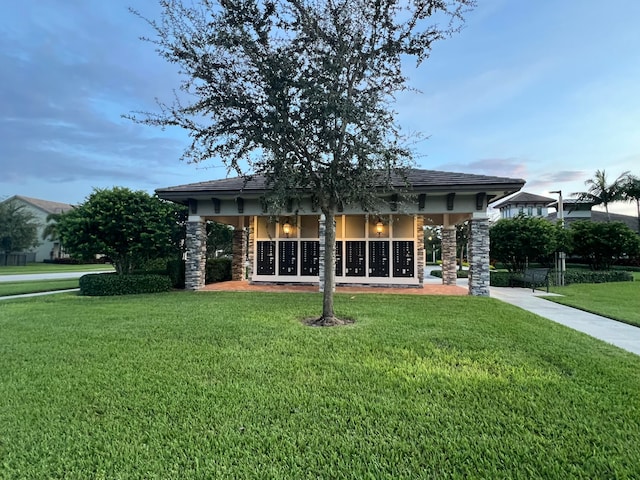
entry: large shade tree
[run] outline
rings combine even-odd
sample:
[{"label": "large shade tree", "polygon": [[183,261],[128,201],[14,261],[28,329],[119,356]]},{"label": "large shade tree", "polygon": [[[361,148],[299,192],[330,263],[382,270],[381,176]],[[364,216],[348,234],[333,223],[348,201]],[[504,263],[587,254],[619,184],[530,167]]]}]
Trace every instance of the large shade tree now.
[{"label": "large shade tree", "polygon": [[217,157],[241,175],[263,174],[270,188],[269,206],[276,214],[284,204],[304,191],[312,191],[326,222],[323,314],[318,324],[337,324],[333,306],[335,251],[335,215],[340,205],[358,204],[374,212],[379,192],[391,186],[391,176],[401,174],[411,156],[395,120],[392,104],[397,94],[408,89],[401,62],[412,57],[419,63],[428,57],[432,44],[458,29],[464,10],[473,4],[473,0],[199,0],[184,6],[179,0],[162,0],[163,13],[159,21],[147,20],[158,35],[151,40],[162,57],[180,67],[184,80],[172,104],[160,103],[160,112],[142,112],[131,116],[134,120],[161,127],[178,126],[188,131],[193,141],[184,154],[187,160],[198,162]]},{"label": "large shade tree", "polygon": [[510,272],[522,272],[530,262],[549,262],[551,256],[559,247],[562,240],[561,226],[553,224],[542,218],[530,217],[521,214],[511,219],[499,219],[490,229],[491,257],[504,264]]},{"label": "large shade tree", "polygon": [[142,191],[135,191],[121,187],[115,187],[111,189],[97,189],[87,197],[86,201],[70,211],[57,215],[56,231],[66,251],[74,257],[93,258],[97,255],[105,255],[111,258],[118,274],[127,274],[143,261],[159,258],[165,258],[179,254],[185,233],[184,223],[186,216],[186,208],[161,200]]},{"label": "large shade tree", "polygon": [[602,205],[605,209],[608,221],[610,221],[609,204],[623,199],[623,187],[629,172],[624,172],[611,182],[608,179],[605,170],[597,170],[592,178],[586,180],[584,185],[588,187],[586,191],[573,193],[580,200],[591,202],[594,206]]},{"label": "large shade tree", "polygon": [[572,254],[579,256],[594,270],[609,270],[612,264],[621,259],[637,258],[640,253],[640,238],[625,224],[621,222],[605,222],[577,221],[572,223],[569,229],[572,242]]},{"label": "large shade tree", "polygon": [[35,247],[39,245],[38,236],[38,231],[39,223],[33,214],[23,205],[13,199],[10,199],[0,203],[0,250],[3,254],[4,265],[8,259],[8,254],[12,252],[20,252]]}]

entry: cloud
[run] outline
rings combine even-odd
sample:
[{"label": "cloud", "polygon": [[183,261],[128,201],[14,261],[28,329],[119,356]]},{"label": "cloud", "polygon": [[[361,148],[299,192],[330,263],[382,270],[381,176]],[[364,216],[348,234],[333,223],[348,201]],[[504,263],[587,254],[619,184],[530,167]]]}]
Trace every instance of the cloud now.
[{"label": "cloud", "polygon": [[64,4],[44,1],[35,5],[25,1],[8,10],[0,25],[0,63],[3,67],[3,87],[0,93],[0,154],[4,168],[0,183],[26,182],[30,179],[56,182],[101,181],[108,179],[116,183],[141,182],[150,183],[176,166],[186,144],[186,136],[134,124],[120,116],[134,110],[155,110],[154,95],[169,96],[178,79],[172,67],[154,54],[152,46],[138,40],[132,32],[145,33],[144,22],[126,12],[126,3],[112,2],[102,5],[78,1]]},{"label": "cloud", "polygon": [[448,163],[442,164],[437,168],[447,171],[457,171],[487,175],[526,179],[527,175],[527,167],[523,160],[515,158],[486,158],[464,163]]},{"label": "cloud", "polygon": [[529,181],[527,183],[527,187],[538,190],[551,189],[558,189],[562,184],[578,182],[583,182],[588,176],[587,172],[580,170],[565,170],[563,171],[558,171],[538,174]]}]

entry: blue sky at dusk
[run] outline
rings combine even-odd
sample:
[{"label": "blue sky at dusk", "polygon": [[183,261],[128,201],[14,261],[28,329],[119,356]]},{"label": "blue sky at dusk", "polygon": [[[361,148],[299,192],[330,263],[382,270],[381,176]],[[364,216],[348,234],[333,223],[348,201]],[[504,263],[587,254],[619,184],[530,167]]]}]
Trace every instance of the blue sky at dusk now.
[{"label": "blue sky at dusk", "polygon": [[[422,168],[525,178],[525,191],[545,195],[560,188],[565,194],[583,189],[583,183],[598,169],[605,169],[612,180],[627,169],[640,176],[640,28],[640,0],[549,0],[478,0],[478,7],[467,15],[463,32],[434,45],[431,56],[417,70],[408,64],[406,71],[412,86],[421,91],[402,94],[396,105],[399,122],[407,132],[419,131],[428,138],[416,145],[417,165]],[[151,192],[156,188],[226,177],[226,170],[218,159],[195,166],[178,160],[188,141],[185,133],[140,126],[120,117],[134,110],[155,110],[155,97],[168,100],[179,83],[176,68],[157,56],[152,45],[137,38],[151,33],[148,25],[128,12],[129,5],[151,19],[157,17],[160,8],[154,0],[26,0],[4,3],[0,9],[0,199],[16,194],[79,204],[96,187],[124,186]],[[621,204],[611,210],[632,215],[635,208]]]}]

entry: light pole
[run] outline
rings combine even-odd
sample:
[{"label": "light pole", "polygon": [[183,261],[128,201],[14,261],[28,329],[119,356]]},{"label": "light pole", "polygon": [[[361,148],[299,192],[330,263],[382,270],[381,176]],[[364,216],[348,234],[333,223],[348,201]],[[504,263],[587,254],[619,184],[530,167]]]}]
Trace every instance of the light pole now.
[{"label": "light pole", "polygon": [[[565,260],[565,252],[561,251],[558,254],[558,275],[557,282],[559,286],[564,286],[564,278],[566,269]],[[553,194],[558,194],[558,207],[557,211],[558,213],[557,217],[560,222],[561,229],[565,229],[562,191],[558,190],[549,192]]]},{"label": "light pole", "polygon": [[435,248],[435,244],[433,243],[432,242],[432,236],[429,236],[428,238],[430,245],[432,249],[432,263],[435,264],[436,262]]}]

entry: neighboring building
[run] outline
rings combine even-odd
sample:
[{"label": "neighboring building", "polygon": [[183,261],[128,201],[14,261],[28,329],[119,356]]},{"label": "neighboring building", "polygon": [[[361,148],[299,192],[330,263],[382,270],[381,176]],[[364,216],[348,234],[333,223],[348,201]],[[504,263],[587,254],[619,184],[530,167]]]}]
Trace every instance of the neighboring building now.
[{"label": "neighboring building", "polygon": [[555,200],[552,198],[546,197],[525,192],[519,192],[503,200],[492,203],[491,207],[499,209],[500,213],[500,218],[505,219],[513,218],[521,214],[531,217],[538,217],[543,218],[547,217],[549,204]]},{"label": "neighboring building", "polygon": [[[586,220],[596,222],[621,222],[626,224],[633,231],[638,232],[638,219],[634,216],[610,213],[608,217],[606,212],[592,210],[593,203],[588,201],[583,201],[576,199],[563,199],[563,216],[565,225],[569,225],[573,222],[579,220]],[[550,221],[555,222],[558,218],[558,202],[557,200],[548,205],[557,211],[549,214],[546,218]]]},{"label": "neighboring building", "polygon": [[[410,194],[403,198],[393,194],[382,198],[380,212],[370,214],[353,205],[345,205],[336,217],[336,284],[341,285],[365,285],[420,287],[423,283],[425,261],[423,228],[425,224],[442,225],[443,284],[456,284],[456,225],[470,220],[471,234],[469,253],[470,267],[469,292],[473,295],[489,295],[489,219],[487,213],[488,201],[516,192],[526,183],[522,179],[411,169],[407,179],[411,186]],[[325,221],[313,199],[313,192],[309,192],[299,203],[291,204],[275,218],[263,210],[263,199],[267,192],[263,177],[255,176],[250,179],[232,178],[157,189],[158,197],[190,206],[187,227],[186,288],[196,290],[203,287],[206,250],[206,220],[234,226],[232,275],[234,280],[243,280],[248,267],[248,281],[252,283],[293,283],[316,284],[323,290],[324,269],[322,252],[324,243]]]},{"label": "neighboring building", "polygon": [[66,212],[74,207],[69,204],[39,199],[19,195],[15,195],[4,202],[13,201],[20,205],[23,205],[29,212],[33,214],[35,221],[39,224],[38,231],[38,238],[40,245],[28,253],[35,253],[33,261],[40,262],[46,259],[60,258],[64,254],[59,241],[46,240],[42,239],[42,234],[47,223],[47,216],[50,214]]}]

